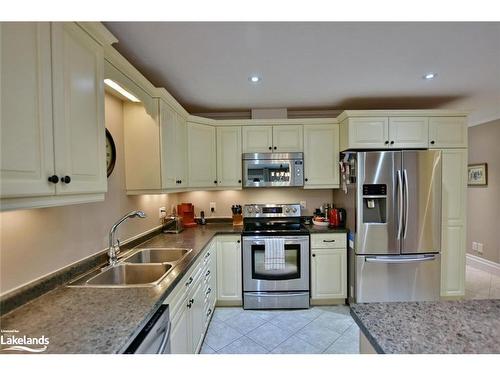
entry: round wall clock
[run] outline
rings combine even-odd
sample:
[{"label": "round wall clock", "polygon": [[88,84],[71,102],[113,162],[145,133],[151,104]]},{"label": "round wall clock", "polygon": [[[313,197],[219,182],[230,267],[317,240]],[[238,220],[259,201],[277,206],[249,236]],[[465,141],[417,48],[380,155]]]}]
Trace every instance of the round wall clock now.
[{"label": "round wall clock", "polygon": [[111,134],[107,128],[106,131],[106,152],[107,174],[108,178],[111,174],[114,168],[116,160],[116,149],[114,141]]}]

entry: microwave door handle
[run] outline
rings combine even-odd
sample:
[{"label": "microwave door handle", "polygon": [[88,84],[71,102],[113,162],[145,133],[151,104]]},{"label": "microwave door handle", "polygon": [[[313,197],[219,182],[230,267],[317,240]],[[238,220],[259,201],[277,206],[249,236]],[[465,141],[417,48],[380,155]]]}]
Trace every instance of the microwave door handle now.
[{"label": "microwave door handle", "polygon": [[404,189],[405,205],[404,209],[405,213],[404,226],[404,231],[403,238],[406,238],[407,232],[408,223],[409,205],[409,188],[407,171],[408,170],[404,169]]},{"label": "microwave door handle", "polygon": [[164,329],[165,332],[164,333],[158,350],[156,354],[161,354],[163,353],[165,349],[169,339],[171,326],[170,321],[167,326]]},{"label": "microwave door handle", "polygon": [[436,259],[436,255],[426,255],[424,256],[407,257],[399,256],[394,256],[392,257],[388,256],[384,256],[376,257],[378,256],[370,257],[366,257],[364,262],[371,263],[396,264],[413,263],[429,261],[432,261]]},{"label": "microwave door handle", "polygon": [[397,176],[398,182],[397,180],[398,188],[398,220],[397,239],[400,240],[401,238],[402,225],[403,217],[403,186],[401,172],[399,169],[397,172]]}]

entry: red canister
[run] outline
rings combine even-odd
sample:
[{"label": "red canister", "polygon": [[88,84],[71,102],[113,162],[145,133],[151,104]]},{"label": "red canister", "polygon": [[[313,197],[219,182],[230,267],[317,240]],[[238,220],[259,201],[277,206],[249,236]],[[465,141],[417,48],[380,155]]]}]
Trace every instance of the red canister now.
[{"label": "red canister", "polygon": [[329,210],[329,222],[330,226],[335,227],[339,226],[339,214],[337,209],[334,208]]}]

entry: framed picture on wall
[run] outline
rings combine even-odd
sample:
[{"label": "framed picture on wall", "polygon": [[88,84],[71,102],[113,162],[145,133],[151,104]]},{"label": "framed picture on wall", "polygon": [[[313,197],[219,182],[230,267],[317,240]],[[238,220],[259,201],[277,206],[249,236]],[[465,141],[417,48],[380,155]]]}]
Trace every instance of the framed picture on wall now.
[{"label": "framed picture on wall", "polygon": [[483,163],[479,164],[472,164],[468,165],[468,185],[471,186],[486,186],[487,184],[487,163]]}]

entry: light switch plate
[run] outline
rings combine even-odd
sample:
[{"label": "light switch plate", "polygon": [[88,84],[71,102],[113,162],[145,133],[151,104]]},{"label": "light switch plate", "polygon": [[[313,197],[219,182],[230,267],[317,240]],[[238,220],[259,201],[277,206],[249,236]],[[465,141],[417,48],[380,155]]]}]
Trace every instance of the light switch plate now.
[{"label": "light switch plate", "polygon": [[477,242],[474,242],[473,240],[472,245],[472,249],[473,251],[477,251]]},{"label": "light switch plate", "polygon": [[483,253],[483,244],[481,243],[477,243],[477,252],[481,254]]},{"label": "light switch plate", "polygon": [[216,210],[216,203],[214,202],[210,202],[210,207],[209,207],[211,212],[215,212]]},{"label": "light switch plate", "polygon": [[302,209],[306,209],[307,207],[307,205],[306,201],[300,201],[300,205]]}]

